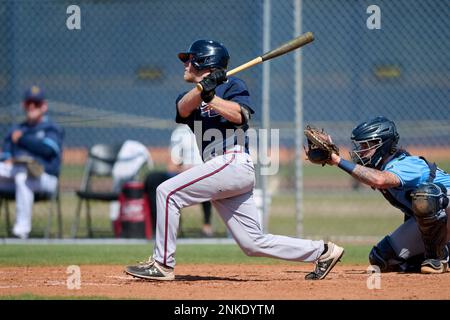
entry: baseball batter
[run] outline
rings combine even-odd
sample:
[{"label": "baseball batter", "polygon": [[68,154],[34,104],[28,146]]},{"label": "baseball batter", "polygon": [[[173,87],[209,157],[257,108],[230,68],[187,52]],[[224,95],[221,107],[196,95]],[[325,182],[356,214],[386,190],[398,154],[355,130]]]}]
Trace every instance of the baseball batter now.
[{"label": "baseball batter", "polygon": [[221,43],[209,40],[196,40],[187,51],[178,54],[179,59],[184,63],[184,80],[191,83],[200,83],[204,89],[201,93],[196,87],[180,95],[176,101],[176,122],[188,125],[195,135],[204,163],[185,171],[161,184],[157,190],[157,226],[155,244],[153,255],[146,261],[135,266],[127,266],[124,272],[139,278],[159,280],[174,280],[176,242],[180,209],[210,200],[239,246],[249,256],[268,257],[301,262],[316,262],[315,270],[307,275],[306,279],[323,279],[343,255],[344,249],[330,242],[307,240],[263,233],[256,206],[253,197],[253,189],[255,185],[255,169],[249,153],[248,138],[245,133],[249,127],[249,120],[254,112],[251,105],[249,92],[243,80],[233,77],[227,79],[225,71],[229,60],[228,50]]}]

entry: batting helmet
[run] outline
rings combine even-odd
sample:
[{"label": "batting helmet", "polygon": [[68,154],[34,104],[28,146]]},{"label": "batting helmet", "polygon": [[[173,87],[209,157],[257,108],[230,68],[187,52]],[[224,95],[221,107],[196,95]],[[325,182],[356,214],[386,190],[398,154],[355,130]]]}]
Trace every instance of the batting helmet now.
[{"label": "batting helmet", "polygon": [[379,116],[360,124],[353,129],[351,135],[351,139],[354,145],[354,149],[351,151],[351,155],[353,162],[365,166],[375,168],[379,166],[382,159],[385,155],[394,153],[399,139],[399,135],[397,132],[394,122],[385,117]]},{"label": "batting helmet", "polygon": [[210,68],[221,68],[226,69],[228,64],[229,58],[229,54],[227,50],[223,44],[216,41],[210,40],[197,40],[191,44],[188,51],[179,53],[178,55],[179,59],[183,62],[187,62],[191,58],[191,62],[195,69],[200,70]]}]

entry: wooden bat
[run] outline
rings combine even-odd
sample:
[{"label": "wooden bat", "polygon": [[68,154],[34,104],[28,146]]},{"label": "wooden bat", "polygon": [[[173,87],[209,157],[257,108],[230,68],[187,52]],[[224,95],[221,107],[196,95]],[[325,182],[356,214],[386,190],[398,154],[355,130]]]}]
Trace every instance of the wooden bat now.
[{"label": "wooden bat", "polygon": [[[254,66],[263,62],[277,57],[292,51],[305,45],[313,41],[314,40],[314,36],[312,32],[306,32],[298,37],[293,39],[270,51],[265,53],[261,56],[259,56],[231,70],[227,71],[227,76],[230,76]],[[199,91],[203,90],[202,86],[199,82],[196,86]]]}]

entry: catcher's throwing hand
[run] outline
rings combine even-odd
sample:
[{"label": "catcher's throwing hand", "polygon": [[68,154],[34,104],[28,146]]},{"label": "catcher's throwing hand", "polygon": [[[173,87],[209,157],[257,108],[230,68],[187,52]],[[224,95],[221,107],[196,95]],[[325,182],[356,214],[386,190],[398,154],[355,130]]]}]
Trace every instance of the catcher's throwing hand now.
[{"label": "catcher's throwing hand", "polygon": [[308,146],[305,150],[308,160],[315,164],[320,164],[323,166],[327,164],[333,165],[336,160],[337,162],[339,157],[331,156],[334,155],[339,156],[339,149],[332,141],[331,136],[327,134],[324,130],[320,130],[307,124],[306,130],[305,128],[304,133],[308,142]]},{"label": "catcher's throwing hand", "polygon": [[326,162],[330,165],[334,165],[337,166],[339,163],[341,159],[342,158],[338,155],[334,153],[332,153],[331,156],[331,158],[329,162]]}]

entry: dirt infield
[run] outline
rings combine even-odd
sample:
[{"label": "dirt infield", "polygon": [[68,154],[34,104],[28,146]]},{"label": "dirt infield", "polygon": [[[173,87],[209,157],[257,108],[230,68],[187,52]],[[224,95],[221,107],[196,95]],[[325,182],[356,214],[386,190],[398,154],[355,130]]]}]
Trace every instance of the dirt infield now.
[{"label": "dirt infield", "polygon": [[[0,267],[0,296],[30,294],[55,297],[86,296],[108,297],[116,299],[129,298],[170,300],[175,299],[189,300],[194,299],[230,299],[235,300],[258,299],[293,300],[316,299],[450,299],[450,273],[438,275],[404,274],[390,273],[381,275],[380,289],[367,289],[368,275],[365,266],[351,265],[337,266],[324,281],[304,281],[304,276],[312,268],[309,264],[296,265],[292,264],[282,265],[178,265],[176,281],[168,282],[142,281],[126,275],[122,271],[124,266],[81,266],[81,289],[67,289],[67,280],[66,267]],[[377,281],[370,281],[372,285]]]}]

